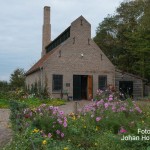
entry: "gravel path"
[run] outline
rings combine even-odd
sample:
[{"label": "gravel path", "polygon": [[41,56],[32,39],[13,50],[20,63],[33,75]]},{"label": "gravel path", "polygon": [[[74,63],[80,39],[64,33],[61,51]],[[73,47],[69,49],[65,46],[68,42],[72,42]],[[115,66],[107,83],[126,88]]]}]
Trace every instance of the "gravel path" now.
[{"label": "gravel path", "polygon": [[[10,110],[8,109],[0,109],[0,148],[1,148],[10,141],[12,136],[12,132],[10,128],[9,127],[9,120]],[[77,109],[81,109],[86,105],[92,102],[85,100],[81,100],[83,101],[76,101],[78,102],[73,101],[69,102],[65,105],[59,106],[60,110],[64,111],[65,113],[66,114],[70,114],[68,113],[74,112],[76,111],[76,107],[77,105]]]},{"label": "gravel path", "polygon": [[10,112],[9,109],[0,109],[0,148],[4,146],[5,144],[9,142],[12,136],[12,132],[10,128],[9,127],[9,116]]}]

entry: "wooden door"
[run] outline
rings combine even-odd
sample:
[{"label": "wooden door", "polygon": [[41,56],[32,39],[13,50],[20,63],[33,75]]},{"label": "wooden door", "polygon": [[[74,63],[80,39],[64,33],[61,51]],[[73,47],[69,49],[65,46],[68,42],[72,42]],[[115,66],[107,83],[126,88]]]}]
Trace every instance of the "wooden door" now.
[{"label": "wooden door", "polygon": [[92,75],[88,75],[88,100],[91,100],[93,97],[93,76]]}]

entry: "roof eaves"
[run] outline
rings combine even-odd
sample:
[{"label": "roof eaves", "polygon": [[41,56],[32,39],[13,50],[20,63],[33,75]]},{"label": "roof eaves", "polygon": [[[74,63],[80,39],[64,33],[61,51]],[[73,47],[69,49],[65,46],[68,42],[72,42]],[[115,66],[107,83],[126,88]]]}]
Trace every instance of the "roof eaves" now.
[{"label": "roof eaves", "polygon": [[115,71],[125,74],[126,74],[133,77],[143,80],[148,80],[137,75],[127,72],[117,69]]},{"label": "roof eaves", "polygon": [[44,68],[41,67],[39,67],[35,69],[30,71],[30,69],[26,74],[25,72],[25,76],[27,76],[41,70],[42,69]]}]

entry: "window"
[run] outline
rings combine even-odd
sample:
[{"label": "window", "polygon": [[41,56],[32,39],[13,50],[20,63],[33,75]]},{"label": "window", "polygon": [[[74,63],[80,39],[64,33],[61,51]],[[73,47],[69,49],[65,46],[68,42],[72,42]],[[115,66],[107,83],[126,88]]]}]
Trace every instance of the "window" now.
[{"label": "window", "polygon": [[99,89],[101,90],[105,90],[107,87],[107,76],[99,76]]},{"label": "window", "polygon": [[52,88],[53,86],[53,91],[61,91],[63,88],[63,75],[53,75],[53,83]]}]

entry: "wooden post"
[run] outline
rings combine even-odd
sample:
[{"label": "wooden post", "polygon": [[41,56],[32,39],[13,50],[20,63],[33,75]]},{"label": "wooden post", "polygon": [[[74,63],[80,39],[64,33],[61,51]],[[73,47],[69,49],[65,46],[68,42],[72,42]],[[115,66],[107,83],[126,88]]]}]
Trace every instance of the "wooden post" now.
[{"label": "wooden post", "polygon": [[75,101],[74,110],[75,115],[77,115],[77,101]]}]

